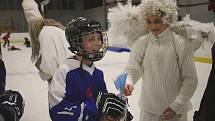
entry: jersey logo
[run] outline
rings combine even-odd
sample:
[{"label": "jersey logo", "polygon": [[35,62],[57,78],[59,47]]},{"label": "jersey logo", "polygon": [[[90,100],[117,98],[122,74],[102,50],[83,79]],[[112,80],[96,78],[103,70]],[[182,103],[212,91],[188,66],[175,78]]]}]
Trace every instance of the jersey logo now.
[{"label": "jersey logo", "polygon": [[86,96],[87,98],[91,98],[92,96],[92,88],[90,87],[88,88],[87,88],[86,92]]}]

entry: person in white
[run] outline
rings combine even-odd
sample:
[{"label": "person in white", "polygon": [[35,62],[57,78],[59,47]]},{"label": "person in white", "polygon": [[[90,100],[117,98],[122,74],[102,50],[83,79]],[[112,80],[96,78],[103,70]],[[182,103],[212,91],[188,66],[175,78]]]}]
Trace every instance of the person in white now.
[{"label": "person in white", "polygon": [[40,11],[38,10],[38,6],[36,2],[33,0],[23,0],[22,4],[25,15],[26,18],[28,23],[29,29],[29,33],[31,37],[32,49],[32,53],[31,58],[33,62],[36,62],[35,65],[38,68],[41,79],[51,81],[52,77],[55,72],[64,61],[71,55],[68,49],[69,45],[65,37],[65,33],[64,29],[65,27],[60,23],[52,19],[43,18],[41,15]]},{"label": "person in white", "polygon": [[131,51],[126,69],[125,69],[129,75],[124,88],[124,92],[127,96],[131,95],[134,87],[133,86],[141,77],[142,81],[142,86],[140,95],[141,95],[139,103],[141,112],[140,113],[140,121],[187,121],[187,113],[192,107],[190,100],[194,93],[197,87],[198,82],[196,70],[195,65],[193,59],[194,50],[192,44],[183,37],[179,35],[172,31],[170,25],[177,21],[177,16],[176,3],[171,1],[165,0],[146,0],[141,3],[140,7],[140,11],[146,22],[147,28],[149,29],[149,33],[143,36],[136,40],[132,46]]},{"label": "person in white", "polygon": [[[131,1],[128,1],[125,5],[119,4],[115,7],[111,8],[110,9],[108,13],[108,20],[111,24],[107,32],[109,38],[109,42],[111,46],[123,48],[128,48],[130,49],[135,41],[140,37],[148,33],[148,28],[146,27],[146,23],[142,14],[140,11],[143,9],[142,6],[138,5],[139,6],[133,6]],[[186,38],[187,41],[191,42],[195,51],[199,48],[204,40],[203,36],[202,38],[202,33],[207,33],[213,29],[213,27],[211,24],[203,23],[196,21],[191,19],[189,14],[188,14],[180,21],[174,22],[174,24],[171,24],[171,30],[183,37]],[[171,3],[172,1],[175,5],[176,4],[176,0],[170,0]]]}]

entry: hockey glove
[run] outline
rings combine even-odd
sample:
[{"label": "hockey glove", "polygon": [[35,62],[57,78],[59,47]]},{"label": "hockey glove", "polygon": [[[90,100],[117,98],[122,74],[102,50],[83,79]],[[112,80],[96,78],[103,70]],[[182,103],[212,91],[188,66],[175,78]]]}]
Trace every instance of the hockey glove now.
[{"label": "hockey glove", "polygon": [[4,119],[7,121],[19,121],[23,114],[24,110],[24,101],[20,93],[16,91],[8,90],[6,91],[0,95],[0,114],[3,115]]},{"label": "hockey glove", "polygon": [[96,105],[98,109],[99,113],[101,113],[106,116],[110,117],[114,119],[118,119],[122,118],[125,114],[126,106],[126,102],[123,100],[119,98],[119,97],[112,93],[104,93],[100,92],[97,94],[96,101]]}]

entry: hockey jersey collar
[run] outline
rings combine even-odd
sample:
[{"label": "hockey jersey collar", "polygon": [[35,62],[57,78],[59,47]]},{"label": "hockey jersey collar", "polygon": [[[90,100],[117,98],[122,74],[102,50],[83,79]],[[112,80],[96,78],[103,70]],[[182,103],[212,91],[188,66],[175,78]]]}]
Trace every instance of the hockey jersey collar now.
[{"label": "hockey jersey collar", "polygon": [[[88,72],[91,74],[89,75],[92,75],[95,69],[95,64],[93,63],[91,67],[87,66],[86,64],[82,63],[82,70],[83,69]],[[80,68],[80,63],[82,62],[78,61],[80,60],[72,59],[72,61],[67,61],[69,62],[69,66],[70,65],[73,67],[75,68],[73,69]]]}]

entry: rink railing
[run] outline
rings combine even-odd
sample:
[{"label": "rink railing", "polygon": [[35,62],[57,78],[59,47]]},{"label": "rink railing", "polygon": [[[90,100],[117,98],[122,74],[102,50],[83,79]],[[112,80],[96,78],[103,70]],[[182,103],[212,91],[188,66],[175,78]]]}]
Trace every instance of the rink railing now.
[{"label": "rink railing", "polygon": [[[202,57],[196,56],[192,59],[194,59],[194,61],[203,63],[207,63],[211,64],[212,63],[212,59],[208,57]],[[118,52],[130,52],[130,49],[126,48],[118,47],[109,47],[108,49],[109,51]]]},{"label": "rink railing", "polygon": [[[202,49],[201,47],[196,53],[195,51],[195,55],[194,58],[193,58],[195,62],[207,63],[211,64],[212,62],[211,56],[210,53],[210,47],[206,45],[207,46]],[[10,43],[19,44],[19,45],[24,43],[24,37],[26,36],[30,39],[29,35],[27,34],[25,34],[21,36],[20,35],[19,39],[15,37],[13,39],[13,37],[9,40],[11,40]],[[111,47],[111,45],[108,49],[109,51],[118,52],[130,52],[130,49],[121,47]],[[4,41],[0,39],[1,44]],[[206,53],[205,55],[201,53]]]}]

